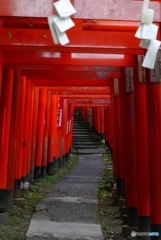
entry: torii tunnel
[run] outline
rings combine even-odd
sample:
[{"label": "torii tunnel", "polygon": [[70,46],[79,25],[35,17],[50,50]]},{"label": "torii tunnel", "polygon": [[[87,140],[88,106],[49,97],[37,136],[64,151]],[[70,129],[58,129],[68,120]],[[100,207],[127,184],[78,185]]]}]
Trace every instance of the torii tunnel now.
[{"label": "torii tunnel", "polygon": [[[138,232],[159,232],[160,234],[157,239],[161,239],[161,83],[160,60],[153,70],[141,66],[147,50],[139,46],[140,40],[134,36],[140,22],[143,1],[133,0],[101,0],[97,1],[87,0],[72,0],[71,2],[77,11],[72,17],[75,26],[67,31],[70,42],[63,46],[53,42],[47,19],[50,15],[54,14],[53,0],[0,0],[0,147],[0,213],[4,213],[7,206],[12,206],[14,198],[19,198],[21,193],[20,187],[21,181],[40,177],[43,172],[53,172],[54,162],[61,158],[67,159],[70,152],[72,141],[73,114],[75,107],[79,108],[80,113],[87,123],[89,122],[89,109],[92,108],[92,116],[93,128],[98,137],[105,140],[106,144],[112,151],[114,173],[117,184],[117,195],[125,198],[128,211],[128,227],[138,227]],[[156,39],[160,40],[161,4],[160,0],[152,0],[149,7],[155,10],[154,22],[159,28]]]}]

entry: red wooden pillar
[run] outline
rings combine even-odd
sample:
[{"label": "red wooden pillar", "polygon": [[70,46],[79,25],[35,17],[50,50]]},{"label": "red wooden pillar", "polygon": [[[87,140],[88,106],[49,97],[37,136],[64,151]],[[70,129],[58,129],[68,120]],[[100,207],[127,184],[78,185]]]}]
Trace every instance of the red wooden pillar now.
[{"label": "red wooden pillar", "polygon": [[116,175],[117,170],[116,169],[116,164],[115,149],[115,124],[114,122],[115,118],[114,97],[113,86],[111,86],[111,105],[109,109],[110,121],[110,150],[113,163],[113,174],[114,180],[115,182],[117,178]]},{"label": "red wooden pillar", "polygon": [[96,113],[96,107],[92,107],[92,124],[94,133],[96,134],[96,116],[95,111]]},{"label": "red wooden pillar", "polygon": [[57,110],[56,116],[55,117],[58,121],[57,120],[57,125],[56,136],[54,138],[54,151],[56,154],[56,160],[55,158],[57,166],[58,167],[62,166],[61,165],[61,144],[62,128],[63,121],[64,109],[64,98],[60,97],[58,97]]},{"label": "red wooden pillar", "polygon": [[62,165],[65,161],[66,155],[66,146],[67,136],[69,133],[69,122],[68,113],[69,103],[68,105],[67,100],[64,99],[63,110],[62,124],[62,128],[61,143],[61,163]]},{"label": "red wooden pillar", "polygon": [[100,112],[99,108],[100,110],[100,107],[96,107],[97,111],[96,109],[96,117],[97,131],[97,139],[100,140],[101,140],[101,123]]},{"label": "red wooden pillar", "polygon": [[104,140],[104,131],[105,133],[104,124],[104,107],[99,107],[99,111],[100,125],[100,139],[103,140]]},{"label": "red wooden pillar", "polygon": [[120,98],[121,98],[119,90],[119,81],[118,79],[114,79],[114,92],[113,96],[114,114],[114,142],[113,155],[113,159],[115,163],[115,174],[117,186],[117,195],[119,196],[123,196],[123,188],[124,170],[123,148],[122,144],[123,142],[123,134],[122,130],[123,126],[123,119],[122,119]]},{"label": "red wooden pillar", "polygon": [[112,103],[111,105],[108,109],[109,117],[109,127],[110,125],[109,132],[109,137],[110,147],[112,151],[113,145],[113,115],[112,111],[113,113],[112,108]]},{"label": "red wooden pillar", "polygon": [[21,195],[21,189],[20,189],[22,173],[22,169],[23,153],[23,147],[25,147],[23,140],[23,133],[24,115],[25,100],[26,84],[26,77],[24,76],[22,76],[21,79],[20,95],[19,108],[19,116],[18,123],[19,121],[18,132],[18,147],[17,158],[17,162],[15,172],[15,179],[14,186],[15,184],[14,191],[14,196],[15,198],[19,198]]},{"label": "red wooden pillar", "polygon": [[[59,160],[60,162],[60,166],[62,166],[63,162],[64,149],[65,141],[66,134],[68,126],[67,117],[67,104],[65,99],[63,102],[63,108],[62,121],[62,125],[60,131],[60,143],[59,141],[60,147],[59,146],[60,150],[60,155]],[[64,130],[66,131],[63,131]]]},{"label": "red wooden pillar", "polygon": [[35,160],[34,177],[37,178],[41,176],[42,172],[42,157],[43,145],[44,127],[45,116],[46,100],[46,89],[40,89],[39,92],[39,102],[38,111],[37,126],[37,130],[36,145]]},{"label": "red wooden pillar", "polygon": [[100,116],[99,111],[99,107],[97,106],[98,107],[94,107],[94,118],[95,128],[94,126],[96,136],[99,141],[100,138],[100,121],[99,114]]},{"label": "red wooden pillar", "polygon": [[[143,56],[138,56],[134,56],[134,85],[135,117],[135,135],[136,153],[136,157],[137,191],[137,200],[138,222],[138,232],[150,232],[150,206],[149,187],[149,183],[148,148],[148,144],[147,121],[147,109],[146,90],[145,73],[145,69],[141,67],[143,59]],[[144,237],[144,239],[149,239],[149,237]],[[139,68],[137,67],[139,62]],[[142,239],[142,237],[139,238]]]},{"label": "red wooden pillar", "polygon": [[51,93],[49,90],[47,93],[47,100],[46,104],[45,119],[44,132],[43,147],[42,162],[42,170],[43,176],[46,175],[47,167],[47,161],[48,145],[48,140],[49,126],[50,110],[51,94]]},{"label": "red wooden pillar", "polygon": [[[147,71],[147,102],[148,124],[148,144],[149,166],[149,173],[150,195],[150,211],[151,227],[151,231],[154,232],[159,232],[159,237],[156,238],[161,240],[161,183],[161,129],[161,92],[160,73],[160,69],[155,68],[157,69],[151,70],[151,74],[148,69]],[[158,61],[157,66],[160,66],[160,61]],[[155,239],[155,237],[151,237],[151,239]]]},{"label": "red wooden pillar", "polygon": [[66,148],[67,152],[66,150],[67,154],[66,159],[68,161],[70,151],[72,143],[72,136],[73,122],[74,108],[74,107],[71,103],[69,110],[68,114],[69,114],[68,118],[69,116],[69,131],[67,135],[67,141],[66,139],[67,143],[67,150]]},{"label": "red wooden pillar", "polygon": [[110,110],[110,106],[107,106],[107,107],[105,111],[104,119],[105,127],[105,142],[108,148],[110,149],[110,145],[111,139],[110,135],[111,127],[111,119]]},{"label": "red wooden pillar", "polygon": [[34,169],[35,157],[36,145],[36,141],[37,125],[38,110],[39,96],[39,89],[38,87],[34,87],[33,91],[34,96],[33,103],[33,113],[32,128],[31,145],[31,179],[33,179],[34,175]]},{"label": "red wooden pillar", "polygon": [[88,126],[90,123],[90,111],[89,113],[90,108],[87,106],[86,108],[85,106],[85,110],[86,122]]},{"label": "red wooden pillar", "polygon": [[85,107],[82,107],[82,120],[86,121],[85,120]]},{"label": "red wooden pillar", "polygon": [[1,97],[2,83],[2,52],[0,52],[0,100],[1,102]]},{"label": "red wooden pillar", "polygon": [[[136,227],[137,225],[137,193],[136,172],[136,158],[135,137],[135,122],[134,105],[134,101],[133,80],[133,68],[125,68],[126,73],[125,78],[125,82],[124,80],[120,83],[124,85],[126,93],[125,92],[123,97],[124,105],[124,114],[125,112],[124,121],[124,150],[126,146],[125,159],[125,170],[126,190],[127,190],[126,195],[126,200],[128,212],[128,225],[132,227]],[[123,74],[122,78],[123,76],[124,78],[124,72]]]},{"label": "red wooden pillar", "polygon": [[56,157],[57,167],[60,167],[61,166],[60,151],[61,143],[60,145],[61,141],[61,131],[63,131],[59,128],[58,130],[57,128],[56,140],[54,137],[54,142],[56,142],[55,148],[56,152]]},{"label": "red wooden pillar", "polygon": [[26,86],[25,103],[24,119],[23,132],[23,146],[24,144],[23,151],[23,156],[22,173],[22,182],[24,182],[26,181],[27,171],[27,161],[28,145],[28,140],[29,128],[30,112],[30,102],[31,90],[30,92],[31,88],[30,89],[31,85],[31,84],[30,80],[27,80],[26,82]]},{"label": "red wooden pillar", "polygon": [[29,110],[30,116],[29,120],[28,137],[28,144],[27,159],[27,180],[29,181],[33,180],[31,179],[31,175],[34,173],[32,173],[31,160],[31,150],[32,146],[31,148],[32,140],[32,132],[33,116],[33,111],[34,95],[34,87],[32,84],[30,87],[30,95]]},{"label": "red wooden pillar", "polygon": [[[12,103],[11,116],[10,138],[9,160],[8,169],[7,189],[6,196],[6,205],[8,206],[12,206],[13,204],[14,188],[15,172],[17,164],[18,150],[18,140],[19,130],[18,132],[19,124],[19,108],[20,96],[21,76],[21,71],[19,70],[14,70],[13,83]],[[15,188],[19,188],[21,186],[15,185]]]},{"label": "red wooden pillar", "polygon": [[82,116],[82,107],[79,107],[79,111],[80,109],[79,113],[80,119]]},{"label": "red wooden pillar", "polygon": [[83,117],[84,122],[85,120],[85,116],[86,112],[85,111],[85,107],[82,107]]},{"label": "red wooden pillar", "polygon": [[[114,110],[113,97],[114,93],[113,92],[113,87],[111,90],[111,105],[109,109],[110,117],[110,127],[111,125],[110,130],[110,140],[111,154],[113,157],[113,151],[115,142],[114,144]],[[114,165],[115,167],[115,162]]]},{"label": "red wooden pillar", "polygon": [[12,96],[13,76],[13,69],[3,69],[2,74],[2,92],[1,97],[0,118],[0,127],[1,125],[0,132],[0,213],[1,213],[5,212],[6,198],[7,181],[8,175],[7,170],[8,172],[8,166],[9,146],[10,127],[11,113],[11,106]]},{"label": "red wooden pillar", "polygon": [[[56,168],[56,143],[57,125],[57,110],[58,110],[57,106],[58,102],[57,97],[56,95],[51,95],[50,113],[49,125],[49,129],[48,146],[48,158],[47,169],[48,173],[52,173],[53,171],[53,167],[55,166]],[[53,164],[54,162],[54,166]]]}]

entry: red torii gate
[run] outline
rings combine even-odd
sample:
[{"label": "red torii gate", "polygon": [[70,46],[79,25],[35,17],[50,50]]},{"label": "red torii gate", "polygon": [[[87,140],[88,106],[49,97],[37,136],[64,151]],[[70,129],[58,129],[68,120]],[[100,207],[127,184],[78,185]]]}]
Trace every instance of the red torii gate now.
[{"label": "red torii gate", "polygon": [[[122,72],[121,77],[117,72],[120,84],[120,93],[119,97],[111,96],[114,100],[115,119],[116,115],[122,119],[124,132],[119,127],[119,138],[126,132],[126,137],[123,142],[124,155],[127,147],[129,157],[131,153],[135,157],[135,150],[137,155],[137,179],[138,203],[136,203],[136,185],[132,191],[129,184],[132,182],[136,184],[135,168],[135,158],[132,166],[126,159],[128,177],[127,175],[125,178],[127,193],[129,215],[129,224],[136,227],[136,211],[138,206],[139,231],[149,231],[150,212],[151,210],[151,230],[161,232],[161,209],[160,204],[161,200],[160,191],[160,171],[157,167],[160,163],[160,151],[158,147],[160,144],[160,139],[159,135],[160,131],[160,112],[156,111],[160,108],[160,84],[156,83],[150,83],[149,75],[149,71],[146,72],[147,84],[143,83],[139,85],[137,76],[138,70],[136,56],[132,55],[145,54],[145,50],[139,48],[139,40],[134,37],[134,33],[140,20],[141,13],[142,1],[124,0],[120,0],[117,4],[110,0],[101,0],[93,4],[92,0],[73,1],[74,6],[78,11],[73,17],[76,26],[68,32],[71,43],[63,47],[54,45],[51,38],[47,25],[46,17],[54,13],[54,11],[51,0],[45,1],[37,0],[32,3],[28,0],[5,0],[7,1],[0,0],[1,7],[0,12],[1,19],[0,36],[0,61],[1,65],[0,72],[4,68],[8,68],[3,74],[8,92],[7,105],[11,99],[11,93],[13,69],[23,69],[25,76],[30,75],[27,79],[29,85],[30,80],[36,84],[41,81],[42,86],[50,83],[51,86],[59,86],[62,82],[43,78],[35,80],[35,77],[38,72],[33,73],[35,69],[39,69],[48,70],[53,70],[53,65],[64,71],[69,66],[106,66],[106,65],[114,67],[119,66],[123,67],[128,66],[134,66],[135,90],[135,96],[132,92],[127,94],[123,88],[124,84],[124,73]],[[73,77],[70,81],[63,80],[63,86],[71,86],[72,84],[80,86],[106,86],[111,79],[99,80],[88,79],[88,81],[81,80],[77,83],[78,78]],[[160,8],[160,1],[150,1],[150,8],[155,9],[155,14],[154,21],[160,24],[161,19]],[[149,177],[150,177],[150,195],[147,190]],[[47,74],[49,78],[56,76],[56,72],[52,75],[49,71]],[[131,146],[127,140],[128,136],[134,136],[130,139],[132,144]],[[117,179],[122,181],[123,175],[116,175]],[[82,73],[85,79],[89,73],[86,74],[84,69]],[[91,19],[99,20],[97,25],[95,20],[91,26]],[[115,137],[115,147],[118,147],[117,137]],[[58,70],[57,76],[60,80],[61,74]],[[133,140],[136,134],[136,148]],[[107,31],[99,32],[96,32],[102,28]],[[148,174],[148,163],[150,167],[150,176]],[[151,208],[149,212],[149,197],[151,204]],[[108,21],[103,22],[103,20],[110,19],[110,26]],[[91,71],[90,76],[95,75],[94,71]],[[147,131],[147,117],[148,115],[148,134]],[[114,127],[119,126],[117,120]],[[146,84],[147,86],[147,102],[146,99]],[[146,195],[147,200],[146,205],[144,200]],[[109,74],[112,78],[117,75],[115,75]],[[116,164],[119,163],[115,154],[116,160]],[[70,76],[75,74],[67,72]],[[4,101],[4,96],[2,91],[2,98]],[[136,131],[134,128],[134,122],[136,126]],[[134,179],[130,178],[131,173]],[[126,26],[131,24],[131,28]],[[134,115],[134,105],[136,114]],[[10,130],[6,127],[6,132]],[[160,31],[158,37],[160,40]],[[10,78],[10,82],[6,83]]]}]

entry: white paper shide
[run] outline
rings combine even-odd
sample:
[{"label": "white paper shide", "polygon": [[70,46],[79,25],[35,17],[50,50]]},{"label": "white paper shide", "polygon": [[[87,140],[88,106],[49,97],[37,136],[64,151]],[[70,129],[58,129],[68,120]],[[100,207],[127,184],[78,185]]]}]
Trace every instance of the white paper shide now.
[{"label": "white paper shide", "polygon": [[141,39],[139,46],[143,48],[147,49],[147,50],[142,66],[151,69],[155,68],[154,67],[158,51],[160,47],[161,42],[157,40],[156,39],[158,31],[158,26],[154,24],[153,23],[154,11],[155,10],[147,8],[149,7],[149,0],[144,0],[141,18],[141,22],[140,25],[135,34],[135,37]]},{"label": "white paper shide", "polygon": [[55,44],[59,44],[64,45],[68,43],[69,43],[69,41],[66,31],[75,26],[75,25],[70,16],[76,13],[76,11],[75,9],[69,0],[60,0],[52,4],[55,7],[57,14],[49,16],[48,18],[48,22],[52,37]]}]

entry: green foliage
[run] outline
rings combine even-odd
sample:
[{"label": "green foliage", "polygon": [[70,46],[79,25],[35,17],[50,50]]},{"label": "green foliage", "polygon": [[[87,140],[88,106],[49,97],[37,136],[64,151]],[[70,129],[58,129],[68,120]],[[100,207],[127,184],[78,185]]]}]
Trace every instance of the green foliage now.
[{"label": "green foliage", "polygon": [[105,168],[103,177],[101,182],[99,186],[98,195],[99,200],[101,198],[112,197],[110,182],[112,181],[113,176],[113,172],[112,170],[107,168],[107,166],[112,164],[111,157],[110,153],[108,151],[107,153],[103,153],[102,155],[105,163],[106,168]]},{"label": "green foliage", "polygon": [[51,175],[47,175],[43,178],[38,180],[31,184],[30,183],[30,187],[29,191],[24,194],[23,193],[23,198],[25,198],[25,204],[20,206],[19,204],[18,208],[18,211],[9,218],[8,222],[0,225],[0,240],[21,240],[25,239],[25,234],[28,228],[29,223],[31,218],[34,213],[35,209],[36,206],[51,187],[51,186],[59,181],[77,164],[78,160],[78,155],[73,153],[70,157],[70,158],[66,164],[61,168],[57,170],[57,172]]}]

